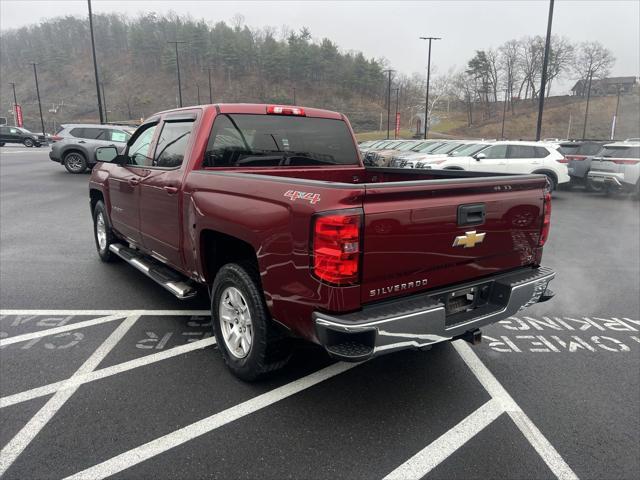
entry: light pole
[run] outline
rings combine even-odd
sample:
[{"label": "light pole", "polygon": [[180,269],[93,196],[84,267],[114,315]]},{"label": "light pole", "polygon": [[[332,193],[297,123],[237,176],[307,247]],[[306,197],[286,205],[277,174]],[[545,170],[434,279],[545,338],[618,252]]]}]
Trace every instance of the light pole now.
[{"label": "light pole", "polygon": [[99,119],[101,124],[104,123],[102,103],[101,99],[100,90],[100,85],[98,71],[95,48],[94,32],[93,28],[92,13],[91,0],[87,0],[88,4],[90,33],[91,38],[92,54],[93,61],[96,86],[97,100],[98,101]]},{"label": "light pole", "polygon": [[[14,126],[18,127],[17,126],[17,98],[15,88],[15,82],[9,82],[9,83],[12,87],[13,91],[14,103],[13,113],[14,117]],[[616,111],[617,113],[617,108]]]},{"label": "light pole", "polygon": [[503,110],[502,123],[501,134],[500,139],[504,139],[504,132],[505,122],[506,110],[507,102],[508,88],[505,92]]},{"label": "light pole", "polygon": [[35,82],[37,96],[39,109],[40,118],[41,120],[42,134],[45,135],[45,130],[43,117],[41,104],[41,100],[39,91],[39,87],[36,64],[38,63],[32,62],[29,64],[33,66],[33,67]]},{"label": "light pole", "polygon": [[541,85],[539,95],[539,103],[537,123],[536,134],[536,141],[540,141],[541,133],[543,112],[545,95],[545,89],[547,78],[547,69],[549,54],[551,37],[551,33],[553,14],[554,0],[550,0],[549,7],[548,20],[545,46],[541,79]]},{"label": "light pole", "polygon": [[208,78],[209,96],[209,103],[211,104],[213,103],[212,98],[212,91],[211,72],[211,67],[208,67]]},{"label": "light pole", "polygon": [[399,94],[400,88],[398,87],[394,89],[396,94],[395,113],[395,118],[394,116],[395,121],[394,128],[394,140],[397,139],[397,135],[398,127],[397,129],[398,117],[399,98]]},{"label": "light pole", "polygon": [[386,139],[390,139],[390,107],[391,85],[391,76],[393,71],[395,70],[389,69],[383,71],[383,73],[388,73],[388,78],[387,101],[387,134]]},{"label": "light pole", "polygon": [[196,84],[197,94],[197,105],[199,105],[201,104],[200,97],[200,92],[199,85]]},{"label": "light pole", "polygon": [[108,112],[106,99],[104,82],[101,83],[102,95],[103,105],[104,111],[104,115],[105,123],[108,123]]},{"label": "light pole", "polygon": [[588,117],[590,98],[592,82],[593,72],[591,69],[589,72],[589,77],[587,94],[587,98],[585,111],[583,129],[582,136],[582,140],[586,139],[586,134]]},{"label": "light pole", "polygon": [[181,80],[179,59],[178,44],[183,44],[188,42],[184,41],[169,41],[166,43],[174,44],[175,50],[177,70],[178,90],[179,105],[180,109],[183,106],[182,101]]},{"label": "light pole", "polygon": [[429,102],[429,96],[430,74],[431,46],[433,40],[440,40],[442,37],[418,37],[423,40],[428,40],[428,56],[427,79],[426,91],[425,108],[425,120],[424,139],[427,139],[428,133],[428,124]]},{"label": "light pole", "polygon": [[615,113],[613,118],[611,134],[611,138],[609,139],[613,140],[615,136],[615,131],[617,122],[618,114],[620,99],[621,88],[621,84],[616,84],[617,90],[617,97]]},{"label": "light pole", "polygon": [[296,89],[295,87],[291,87],[293,88],[293,105],[296,105]]}]

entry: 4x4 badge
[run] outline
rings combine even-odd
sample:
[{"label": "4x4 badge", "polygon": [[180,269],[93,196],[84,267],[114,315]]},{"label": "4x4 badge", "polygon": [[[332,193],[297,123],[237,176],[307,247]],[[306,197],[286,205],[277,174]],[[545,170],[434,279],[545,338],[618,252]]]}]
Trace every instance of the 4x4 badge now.
[{"label": "4x4 badge", "polygon": [[487,233],[477,233],[474,229],[474,231],[465,232],[465,235],[457,236],[453,243],[453,247],[462,246],[465,248],[472,248],[477,244],[482,243]]}]

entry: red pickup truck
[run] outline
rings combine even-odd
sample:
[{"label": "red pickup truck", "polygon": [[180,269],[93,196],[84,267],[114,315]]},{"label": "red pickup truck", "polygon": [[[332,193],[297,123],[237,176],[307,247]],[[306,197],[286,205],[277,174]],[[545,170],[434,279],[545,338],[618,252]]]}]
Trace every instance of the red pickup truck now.
[{"label": "red pickup truck", "polygon": [[240,378],[251,380],[283,365],[290,355],[292,338],[299,337],[322,345],[333,358],[358,362],[376,355],[408,348],[427,348],[434,343],[460,338],[475,343],[481,339],[479,327],[507,318],[523,308],[554,296],[548,286],[555,272],[540,265],[543,246],[549,233],[551,199],[544,175],[509,175],[447,170],[412,171],[406,169],[364,168],[348,119],[340,113],[310,108],[252,104],[219,104],[165,111],[148,118],[135,132],[122,155],[113,147],[99,147],[90,183],[90,200],[97,251],[103,262],[122,258],[181,299],[193,296],[201,285],[208,287],[215,336],[226,365]]}]

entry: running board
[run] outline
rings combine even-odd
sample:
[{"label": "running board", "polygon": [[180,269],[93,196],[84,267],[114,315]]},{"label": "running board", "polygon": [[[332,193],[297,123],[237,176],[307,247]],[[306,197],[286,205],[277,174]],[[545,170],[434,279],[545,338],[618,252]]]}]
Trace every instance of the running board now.
[{"label": "running board", "polygon": [[197,287],[194,285],[185,277],[155,260],[121,244],[110,244],[109,250],[143,273],[177,297],[182,300],[194,297],[197,293]]}]

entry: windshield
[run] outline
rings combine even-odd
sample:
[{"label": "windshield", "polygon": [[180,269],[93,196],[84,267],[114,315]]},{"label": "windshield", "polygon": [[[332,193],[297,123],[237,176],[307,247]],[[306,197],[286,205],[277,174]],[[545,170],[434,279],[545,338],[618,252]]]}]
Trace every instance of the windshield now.
[{"label": "windshield", "polygon": [[443,145],[443,142],[434,142],[436,143],[431,143],[427,144],[418,150],[416,151],[423,153],[428,153],[439,147]]},{"label": "windshield", "polygon": [[450,153],[449,155],[455,157],[467,156],[471,156],[488,146],[487,144],[470,144],[457,149]]},{"label": "windshield", "polygon": [[414,146],[414,142],[406,142],[402,144],[396,149],[399,151],[406,151],[411,150]]},{"label": "windshield", "polygon": [[454,150],[463,144],[459,143],[445,143],[439,147],[429,152],[432,154],[445,154],[450,152]]},{"label": "windshield", "polygon": [[209,140],[205,157],[205,166],[214,167],[243,166],[303,166],[326,165],[357,165],[359,161],[353,139],[346,123],[340,120],[294,116],[241,114],[222,114],[216,118]]},{"label": "windshield", "polygon": [[581,144],[562,144],[558,150],[559,152],[564,155],[572,155],[577,154],[581,146]]},{"label": "windshield", "polygon": [[599,152],[598,156],[608,158],[640,158],[640,146],[606,146]]}]

